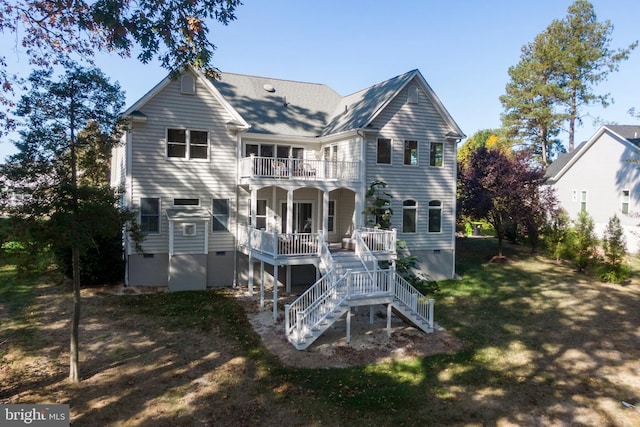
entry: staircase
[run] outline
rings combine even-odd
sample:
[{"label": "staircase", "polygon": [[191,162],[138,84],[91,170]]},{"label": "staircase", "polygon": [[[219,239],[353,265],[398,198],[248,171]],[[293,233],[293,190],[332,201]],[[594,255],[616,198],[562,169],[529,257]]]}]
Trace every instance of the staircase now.
[{"label": "staircase", "polygon": [[285,335],[298,351],[305,349],[354,306],[389,304],[401,315],[420,329],[427,333],[433,332],[433,300],[425,298],[422,294],[393,270],[382,270],[377,268],[377,262],[371,263],[371,254],[369,250],[331,254],[327,248],[321,248],[322,257],[321,268],[323,276],[295,301],[285,306]]}]

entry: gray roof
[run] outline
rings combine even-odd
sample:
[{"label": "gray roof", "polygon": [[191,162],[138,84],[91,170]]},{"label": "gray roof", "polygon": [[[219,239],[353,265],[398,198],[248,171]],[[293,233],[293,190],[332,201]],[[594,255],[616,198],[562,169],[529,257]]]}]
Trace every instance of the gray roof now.
[{"label": "gray roof", "polygon": [[220,78],[211,82],[229,103],[251,126],[251,131],[268,134],[293,135],[314,137],[320,135],[327,124],[331,119],[336,108],[342,97],[332,89],[322,84],[308,83],[228,73],[220,73]]},{"label": "gray roof", "polygon": [[606,127],[620,136],[626,139],[630,142],[637,146],[640,146],[640,126],[634,125],[606,125]]},{"label": "gray roof", "polygon": [[419,74],[418,69],[406,73],[344,97],[324,84],[308,83],[228,73],[221,73],[219,80],[212,80],[212,83],[229,103],[251,126],[251,132],[271,134],[305,136],[310,137],[323,136],[366,127],[382,107],[387,103],[415,76]]},{"label": "gray roof", "polygon": [[[547,167],[545,174],[551,184],[556,176],[560,173],[565,166],[570,163],[573,158],[580,153],[588,141],[584,141],[571,152],[563,154]],[[640,147],[640,126],[632,125],[605,125],[593,136],[597,135],[605,129],[607,129],[625,139],[635,145]]]}]

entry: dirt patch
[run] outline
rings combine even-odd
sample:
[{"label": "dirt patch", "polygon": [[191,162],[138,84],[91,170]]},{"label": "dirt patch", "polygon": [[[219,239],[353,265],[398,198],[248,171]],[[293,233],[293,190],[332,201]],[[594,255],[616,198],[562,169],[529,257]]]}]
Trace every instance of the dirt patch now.
[{"label": "dirt patch", "polygon": [[[386,307],[382,305],[354,308],[351,315],[350,342],[346,341],[346,314],[338,320],[306,350],[297,350],[288,341],[284,333],[283,310],[278,311],[278,320],[274,322],[272,300],[265,301],[264,307],[260,307],[258,298],[246,296],[246,290],[237,290],[235,294],[247,313],[248,318],[254,329],[260,336],[265,347],[285,365],[304,368],[330,368],[360,366],[369,364],[423,357],[435,354],[455,352],[463,348],[463,343],[438,325],[430,335],[412,326],[396,315],[392,313],[390,337],[387,333]],[[296,295],[286,295],[278,299],[279,308],[294,299]]]}]

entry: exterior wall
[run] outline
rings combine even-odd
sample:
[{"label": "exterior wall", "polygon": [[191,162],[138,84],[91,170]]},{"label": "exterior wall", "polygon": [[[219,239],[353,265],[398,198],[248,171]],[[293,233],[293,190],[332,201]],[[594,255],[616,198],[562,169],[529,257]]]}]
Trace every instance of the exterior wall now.
[{"label": "exterior wall", "polygon": [[207,256],[203,254],[184,254],[180,255],[173,255],[170,259],[169,275],[168,286],[171,291],[178,291],[201,290],[206,289],[207,263]]},{"label": "exterior wall", "polygon": [[[587,147],[578,159],[554,185],[556,193],[561,205],[568,213],[571,219],[576,219],[581,209],[580,197],[582,191],[587,190],[587,211],[594,221],[597,233],[601,236],[608,222],[609,218],[616,214],[626,231],[627,250],[631,252],[637,252],[639,248],[639,239],[635,234],[640,231],[637,226],[640,221],[637,216],[640,212],[640,170],[636,164],[627,161],[637,158],[637,149],[627,142],[618,139],[606,130],[591,146]],[[622,190],[630,190],[629,214],[622,214]]]},{"label": "exterior wall", "polygon": [[129,285],[136,286],[168,286],[169,258],[168,253],[157,253],[155,254],[131,254],[128,258],[128,273]]},{"label": "exterior wall", "polygon": [[[236,138],[225,129],[225,124],[229,119],[225,111],[200,80],[197,80],[195,95],[180,94],[180,80],[171,82],[139,110],[148,117],[146,123],[132,123],[131,135],[132,147],[131,172],[132,178],[131,193],[132,207],[138,210],[141,197],[157,197],[161,198],[161,233],[147,235],[142,245],[145,253],[168,253],[168,221],[165,209],[173,208],[173,198],[199,198],[202,207],[211,209],[212,198],[228,198],[230,213],[236,210],[235,184],[236,180]],[[208,160],[166,158],[166,128],[181,128],[208,131],[210,146]],[[235,249],[235,241],[232,232],[212,232],[209,229],[209,252]],[[230,214],[229,229],[234,230],[234,217]]]},{"label": "exterior wall", "polygon": [[[387,183],[385,191],[392,195],[391,205],[393,210],[392,225],[398,232],[398,239],[406,242],[411,251],[439,250],[454,253],[455,201],[456,149],[455,142],[447,141],[445,136],[450,129],[420,87],[419,101],[416,105],[408,103],[406,89],[394,99],[373,123],[373,127],[381,129],[377,135],[368,137],[366,141],[366,186],[375,181],[383,181]],[[417,203],[416,233],[402,233],[402,222],[403,200],[414,199]],[[442,230],[438,233],[428,233],[428,203],[434,200],[442,201]],[[391,164],[377,164],[377,138],[390,138],[392,145]],[[404,165],[404,140],[418,140],[418,162],[416,166]],[[442,168],[429,166],[430,143],[443,143],[444,150]],[[441,267],[439,261],[424,271],[428,273],[443,268],[449,271],[447,277],[451,278],[453,274],[453,260],[446,260],[446,267]]]},{"label": "exterior wall", "polygon": [[213,253],[209,253],[207,259],[207,277],[206,281],[208,287],[227,287],[232,286],[236,283],[234,275],[235,272],[233,267],[236,260],[236,250],[231,251],[217,251]]}]

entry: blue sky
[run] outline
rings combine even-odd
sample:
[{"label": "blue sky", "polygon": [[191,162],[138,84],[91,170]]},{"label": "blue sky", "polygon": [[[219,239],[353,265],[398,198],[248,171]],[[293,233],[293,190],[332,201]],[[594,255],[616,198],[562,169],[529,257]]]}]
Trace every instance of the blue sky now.
[{"label": "blue sky", "polygon": [[[502,109],[499,99],[508,81],[508,68],[518,62],[522,45],[530,42],[554,20],[564,18],[571,0],[451,0],[447,1],[421,0],[396,0],[392,2],[357,0],[326,0],[317,2],[286,0],[247,0],[237,11],[237,20],[227,26],[215,25],[210,36],[217,47],[213,64],[222,71],[327,84],[343,96],[413,69],[419,69],[462,129],[469,136],[482,129],[499,127]],[[606,109],[595,107],[587,109],[590,117],[598,117],[606,123],[640,124],[640,119],[633,118],[626,112],[632,107],[640,108],[640,49],[636,51],[596,89],[598,93],[610,93],[615,103]],[[127,95],[127,105],[132,105],[167,74],[157,63],[140,64],[134,58],[124,59],[107,54],[98,56],[97,64],[111,79],[119,82]],[[640,0],[592,0],[599,21],[610,20],[614,26],[612,48],[624,47],[640,37]],[[9,70],[28,74],[27,55],[15,50],[15,36],[0,33],[0,45],[9,62]],[[576,133],[576,143],[588,139],[598,127],[588,116]],[[0,144],[0,160],[15,150],[7,141]]]}]

